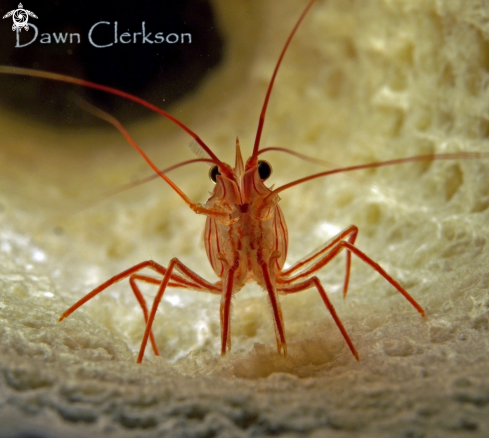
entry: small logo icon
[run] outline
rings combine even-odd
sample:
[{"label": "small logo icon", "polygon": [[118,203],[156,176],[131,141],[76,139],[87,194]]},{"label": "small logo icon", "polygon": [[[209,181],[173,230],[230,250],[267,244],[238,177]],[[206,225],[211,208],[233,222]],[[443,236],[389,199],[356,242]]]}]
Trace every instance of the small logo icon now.
[{"label": "small logo icon", "polygon": [[1,18],[7,18],[11,16],[13,17],[13,23],[12,30],[15,31],[17,30],[21,31],[23,27],[27,32],[29,30],[28,19],[29,15],[30,16],[37,19],[38,17],[32,12],[23,8],[23,4],[19,3],[18,8],[7,13]]}]

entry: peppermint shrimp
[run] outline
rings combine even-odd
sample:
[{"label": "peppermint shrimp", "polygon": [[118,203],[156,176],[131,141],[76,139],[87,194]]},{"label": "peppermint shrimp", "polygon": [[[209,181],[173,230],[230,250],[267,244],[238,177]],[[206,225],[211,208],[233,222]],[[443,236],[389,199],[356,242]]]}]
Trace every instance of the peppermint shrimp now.
[{"label": "peppermint shrimp", "polygon": [[[0,67],[0,73],[16,74],[67,82],[108,92],[136,102],[164,116],[190,135],[208,157],[187,161],[161,171],[132,138],[128,132],[115,118],[96,109],[90,109],[98,116],[113,124],[151,167],[195,213],[207,216],[204,234],[205,249],[212,268],[219,279],[215,282],[207,281],[175,257],[165,267],[152,260],[144,261],[114,276],[90,292],[63,313],[58,321],[63,320],[88,301],[112,285],[127,278],[134,294],[142,309],[146,325],[137,360],[139,364],[143,359],[147,343],[151,343],[154,353],[159,355],[152,327],[158,307],[168,287],[193,290],[220,295],[221,356],[231,350],[231,306],[234,295],[248,282],[255,282],[266,292],[272,313],[278,354],[287,355],[286,334],[279,296],[297,293],[313,288],[317,291],[354,357],[359,361],[359,355],[316,273],[345,250],[346,264],[343,285],[343,297],[347,295],[350,277],[351,255],[353,254],[373,269],[402,294],[421,316],[425,315],[424,309],[400,284],[377,263],[355,245],[359,230],[355,225],[349,226],[313,253],[285,269],[288,246],[288,235],[286,222],[279,204],[279,193],[297,185],[336,173],[416,162],[435,160],[470,159],[485,157],[483,153],[466,153],[417,156],[328,170],[293,181],[274,189],[265,185],[272,172],[271,165],[258,156],[271,149],[295,154],[286,148],[260,148],[261,137],[270,96],[278,71],[288,47],[299,26],[316,0],[310,0],[289,35],[276,64],[263,103],[251,156],[244,162],[238,138],[236,141],[236,153],[234,167],[222,162],[197,134],[184,124],[163,110],[137,97],[110,87],[58,74],[11,67]],[[192,202],[185,194],[165,173],[171,170],[195,162],[206,162],[212,165],[209,175],[215,186],[211,196],[205,204]],[[137,283],[157,284],[158,289],[150,311]],[[150,277],[139,272],[147,268],[158,274],[160,278]]]}]

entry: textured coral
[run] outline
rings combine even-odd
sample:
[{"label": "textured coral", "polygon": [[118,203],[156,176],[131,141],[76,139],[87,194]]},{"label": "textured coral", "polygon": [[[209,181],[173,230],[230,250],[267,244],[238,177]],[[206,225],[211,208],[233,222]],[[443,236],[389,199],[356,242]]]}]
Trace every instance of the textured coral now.
[{"label": "textured coral", "polygon": [[[58,325],[57,318],[66,308],[99,283],[135,263],[151,258],[165,264],[175,255],[206,278],[214,279],[200,240],[205,218],[194,216],[162,182],[152,183],[77,211],[107,189],[150,172],[113,131],[56,132],[45,126],[24,127],[24,122],[5,112],[1,118],[0,205],[0,436],[28,433],[58,436],[219,437],[273,436],[302,437],[480,437],[489,435],[489,273],[487,164],[485,160],[464,160],[404,165],[318,180],[282,193],[281,198],[290,233],[289,262],[299,259],[351,222],[361,228],[357,244],[405,286],[427,311],[424,319],[376,273],[356,259],[348,299],[341,300],[342,261],[325,268],[320,276],[361,356],[357,364],[314,290],[282,299],[289,348],[287,359],[276,354],[272,324],[264,294],[253,284],[235,296],[232,351],[224,360],[219,355],[219,297],[191,292],[168,291],[156,320],[155,333],[163,355],[157,359],[149,351],[142,365],[134,363],[144,321],[126,282],[119,283]],[[271,100],[263,144],[285,146],[341,166],[420,154],[488,150],[489,7],[479,0],[319,0],[301,27],[285,59]],[[235,15],[218,2],[221,23],[230,40],[228,62],[200,91],[172,111],[202,136],[224,160],[233,162],[234,137],[238,134],[244,151],[251,149],[259,108],[278,52],[305,2],[269,0],[258,4],[237,2]],[[187,137],[157,120],[129,128],[159,166],[190,158]],[[278,185],[322,168],[286,156],[269,153],[275,172],[270,181]],[[211,186],[204,166],[174,172],[175,180],[192,199],[203,203]],[[239,55],[246,24],[246,5],[250,6],[256,35],[248,41],[255,54],[244,62]],[[149,300],[154,290],[148,287],[145,292]]]}]

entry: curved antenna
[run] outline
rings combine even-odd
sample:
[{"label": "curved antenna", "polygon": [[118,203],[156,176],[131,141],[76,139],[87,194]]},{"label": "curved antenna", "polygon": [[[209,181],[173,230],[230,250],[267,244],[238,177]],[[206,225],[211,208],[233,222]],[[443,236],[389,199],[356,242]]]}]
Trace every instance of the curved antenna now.
[{"label": "curved antenna", "polygon": [[445,160],[464,159],[472,159],[489,158],[489,153],[479,152],[460,152],[458,153],[452,153],[433,155],[422,155],[410,157],[365,164],[352,166],[330,170],[311,175],[291,182],[277,188],[264,198],[264,200],[278,193],[290,188],[314,179],[334,174],[353,171],[387,166],[408,163],[427,161]]},{"label": "curved antenna", "polygon": [[170,120],[190,135],[212,159],[218,166],[223,164],[218,158],[203,141],[200,137],[184,124],[168,113],[154,105],[138,97],[117,89],[107,86],[76,78],[65,75],[43,71],[9,66],[0,66],[0,73],[17,75],[21,75],[59,81],[69,83],[103,91],[128,99],[148,108]]},{"label": "curved antenna", "polygon": [[173,189],[184,201],[188,205],[192,207],[194,204],[173,181],[160,171],[146,154],[132,138],[129,133],[119,121],[114,117],[97,108],[81,99],[77,102],[82,108],[96,116],[112,124],[124,136],[126,140],[143,158],[156,173],[170,185]]},{"label": "curved antenna", "polygon": [[104,193],[95,199],[86,202],[82,208],[77,211],[81,211],[94,205],[100,202],[113,196],[131,189],[147,183],[151,181],[156,179],[162,175],[181,167],[191,164],[198,163],[202,162],[215,164],[215,162],[210,159],[202,158],[194,159],[181,162],[161,170],[148,176],[128,183],[123,184],[116,188],[108,191]]},{"label": "curved antenna", "polygon": [[319,159],[308,156],[292,150],[288,148],[280,147],[268,147],[258,151],[257,155],[260,155],[264,153],[273,151],[286,153],[305,161],[327,167],[334,167],[335,165],[334,163]]},{"label": "curved antenna", "polygon": [[250,165],[256,165],[257,157],[266,113],[271,93],[280,65],[293,37],[304,18],[307,13],[316,0],[311,0],[307,5],[296,23],[289,36],[282,50],[274,70],[266,93],[260,116],[252,155],[250,161]]}]

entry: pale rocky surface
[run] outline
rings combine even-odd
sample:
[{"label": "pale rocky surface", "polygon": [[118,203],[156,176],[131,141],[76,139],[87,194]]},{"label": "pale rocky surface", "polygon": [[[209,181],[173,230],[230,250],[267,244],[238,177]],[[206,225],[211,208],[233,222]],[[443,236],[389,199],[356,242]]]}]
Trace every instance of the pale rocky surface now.
[{"label": "pale rocky surface", "polygon": [[[289,349],[287,359],[276,354],[272,324],[263,292],[252,284],[235,297],[232,352],[223,360],[219,355],[219,298],[191,292],[168,291],[154,328],[163,356],[156,359],[149,350],[142,365],[135,364],[144,321],[126,282],[119,283],[58,325],[57,318],[71,304],[107,278],[136,263],[151,258],[165,264],[175,255],[208,279],[214,278],[205,256],[201,235],[205,218],[195,217],[163,182],[154,182],[84,208],[86,202],[121,184],[151,173],[113,129],[85,132],[55,131],[43,125],[25,129],[24,121],[5,113],[1,114],[0,207],[0,436],[62,437],[237,437],[260,436],[303,437],[485,437],[489,435],[489,333],[488,162],[481,160],[405,165],[320,180],[283,192],[281,204],[289,225],[291,264],[352,222],[361,228],[357,244],[405,286],[427,311],[424,319],[376,273],[355,259],[349,297],[341,300],[342,260],[325,268],[320,275],[361,357],[356,363],[314,290],[282,299]],[[263,145],[288,147],[341,166],[427,153],[488,150],[489,114],[489,6],[477,0],[352,0],[318,1],[303,24],[286,57],[270,105]],[[224,1],[217,5],[224,30],[230,34],[229,63],[195,95],[171,111],[190,126],[226,161],[233,161],[234,137],[239,135],[244,152],[250,151],[259,110],[277,54],[305,2],[271,0],[264,2],[236,2],[236,10],[225,9]],[[159,120],[128,127],[152,158],[162,167],[192,157],[189,138]],[[211,187],[205,165],[175,171],[174,179],[191,198],[202,203]],[[269,153],[275,172],[270,181],[278,185],[321,169],[288,156]],[[238,32],[256,28],[256,39],[248,41]],[[248,47],[240,61],[239,47]],[[153,288],[144,290],[150,300]]]}]

